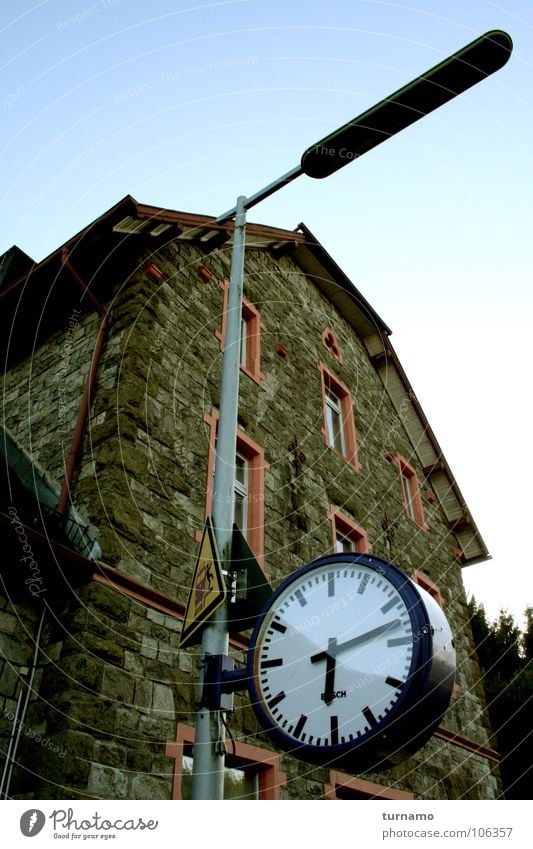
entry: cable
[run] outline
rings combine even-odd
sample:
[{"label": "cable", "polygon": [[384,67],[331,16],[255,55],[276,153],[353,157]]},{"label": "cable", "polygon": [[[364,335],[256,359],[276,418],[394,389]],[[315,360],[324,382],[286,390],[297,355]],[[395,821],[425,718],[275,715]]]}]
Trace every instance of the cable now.
[{"label": "cable", "polygon": [[6,777],[5,788],[2,795],[4,799],[8,799],[12,774],[21,734],[32,690],[33,682],[37,665],[37,661],[42,631],[46,612],[46,607],[43,608],[39,623],[35,640],[35,647],[33,660],[27,685],[27,691],[21,716],[18,722],[15,741],[6,759],[6,764],[4,768],[4,775],[6,772],[6,766],[9,764]]}]

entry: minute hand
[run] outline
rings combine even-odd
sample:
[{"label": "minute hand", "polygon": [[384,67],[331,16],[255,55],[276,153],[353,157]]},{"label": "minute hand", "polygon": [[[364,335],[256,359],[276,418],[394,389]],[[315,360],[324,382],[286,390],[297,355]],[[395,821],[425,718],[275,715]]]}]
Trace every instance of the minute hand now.
[{"label": "minute hand", "polygon": [[328,653],[334,657],[335,657],[341,652],[357,646],[375,638],[386,632],[395,628],[402,623],[400,619],[395,619],[346,641],[338,644],[328,649]]}]

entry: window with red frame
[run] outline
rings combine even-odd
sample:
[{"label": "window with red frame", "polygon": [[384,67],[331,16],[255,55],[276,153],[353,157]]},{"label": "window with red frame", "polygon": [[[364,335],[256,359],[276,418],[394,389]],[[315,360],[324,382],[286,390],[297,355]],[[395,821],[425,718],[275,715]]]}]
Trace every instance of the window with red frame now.
[{"label": "window with red frame", "polygon": [[[280,798],[280,787],[286,784],[286,775],[280,768],[280,757],[276,753],[236,740],[234,746],[234,752],[226,756],[226,765],[224,779],[224,799],[257,800],[274,800]],[[193,760],[192,756],[195,737],[195,730],[189,726],[178,724],[176,741],[166,743],[165,756],[174,758],[175,762],[172,798],[176,800],[186,800],[191,798],[191,789]]]},{"label": "window with red frame", "polygon": [[[235,510],[235,521],[244,535],[257,560],[262,566],[264,557],[264,473],[268,465],[265,460],[264,449],[242,431],[238,430],[234,486]],[[204,414],[204,421],[210,426],[206,503],[206,515],[210,515],[212,507],[216,440],[219,412],[215,408],[211,414]]]},{"label": "window with red frame", "polygon": [[365,799],[370,800],[414,800],[414,794],[399,790],[362,779],[350,776],[340,771],[330,770],[329,783],[324,786],[324,798],[328,799],[349,800]]},{"label": "window with red frame", "polygon": [[335,553],[357,552],[362,553],[368,552],[370,548],[367,534],[363,529],[350,519],[338,511],[332,509],[328,515],[332,523],[333,549]]},{"label": "window with red frame", "polygon": [[358,457],[355,423],[352,395],[347,387],[324,366],[320,363],[319,368],[322,380],[324,423],[322,430],[327,445],[340,455],[358,471],[361,467]]},{"label": "window with red frame", "polygon": [[400,473],[403,500],[406,513],[410,520],[422,528],[427,528],[420,492],[419,482],[415,471],[411,465],[403,458],[398,456],[396,460]]},{"label": "window with red frame", "polygon": [[[243,298],[241,325],[241,337],[240,350],[242,371],[258,383],[266,377],[260,367],[261,345],[261,333],[266,329],[261,321],[259,312],[253,304],[247,299]],[[220,347],[223,352],[226,331],[229,285],[229,280],[219,284],[223,290],[223,301],[222,324],[221,330],[216,330],[215,334],[220,341]]]}]

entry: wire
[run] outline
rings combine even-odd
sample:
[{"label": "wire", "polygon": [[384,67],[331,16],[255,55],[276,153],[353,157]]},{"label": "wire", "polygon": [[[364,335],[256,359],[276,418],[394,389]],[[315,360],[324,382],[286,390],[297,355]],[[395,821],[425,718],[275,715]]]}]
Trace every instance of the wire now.
[{"label": "wire", "polygon": [[[9,763],[3,795],[3,799],[8,799],[12,774],[19,743],[30,698],[32,691],[33,682],[37,665],[37,660],[40,647],[40,642],[46,611],[46,607],[43,608],[35,639],[35,649],[29,678],[27,684],[27,690],[23,708],[18,724],[15,741],[9,754],[6,759],[6,765]],[[4,767],[4,774],[7,772]]]},{"label": "wire", "polygon": [[232,753],[233,757],[236,757],[236,742],[230,727],[227,723],[224,712],[220,711],[219,713],[223,724],[226,731],[230,739],[232,747]]}]

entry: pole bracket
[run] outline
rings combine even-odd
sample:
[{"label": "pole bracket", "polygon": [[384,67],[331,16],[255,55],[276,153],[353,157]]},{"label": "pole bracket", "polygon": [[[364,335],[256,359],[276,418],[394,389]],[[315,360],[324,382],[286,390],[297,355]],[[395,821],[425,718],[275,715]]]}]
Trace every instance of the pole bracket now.
[{"label": "pole bracket", "polygon": [[235,669],[235,659],[226,655],[211,655],[207,654],[205,660],[202,695],[200,705],[213,711],[220,710],[228,712],[233,711],[233,692],[247,689],[249,680],[248,668]]}]

